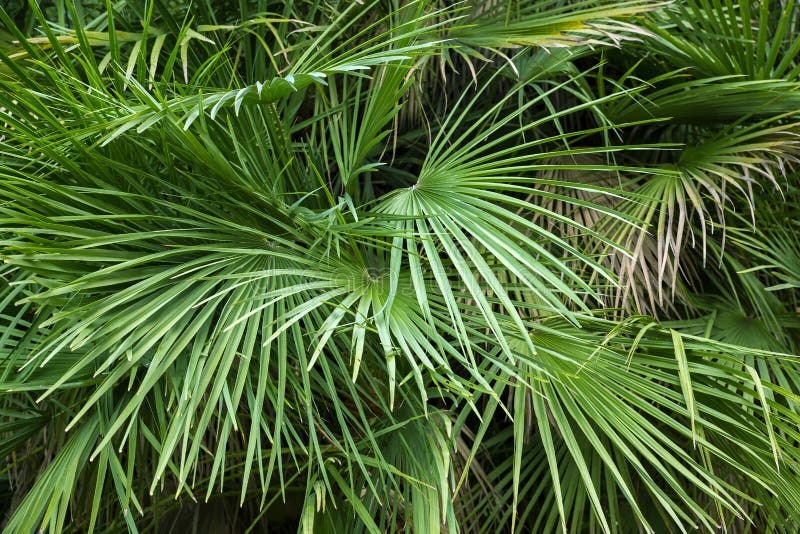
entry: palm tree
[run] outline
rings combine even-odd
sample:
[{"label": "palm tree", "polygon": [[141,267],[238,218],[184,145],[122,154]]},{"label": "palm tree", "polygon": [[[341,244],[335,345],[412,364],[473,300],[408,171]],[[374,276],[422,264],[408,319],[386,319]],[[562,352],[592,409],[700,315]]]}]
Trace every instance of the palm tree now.
[{"label": "palm tree", "polygon": [[800,526],[800,370],[797,363],[800,275],[798,160],[800,9],[794,0],[756,2],[535,0],[524,2],[357,1],[95,2],[65,1],[0,8],[0,138],[0,448],[6,532],[167,532],[190,524],[195,531],[414,532],[663,532],[701,530],[796,532]]}]

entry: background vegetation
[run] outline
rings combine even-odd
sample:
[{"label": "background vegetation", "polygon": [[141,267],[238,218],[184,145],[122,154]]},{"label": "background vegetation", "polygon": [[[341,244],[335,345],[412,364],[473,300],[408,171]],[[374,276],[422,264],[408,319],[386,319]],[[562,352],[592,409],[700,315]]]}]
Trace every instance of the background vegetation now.
[{"label": "background vegetation", "polygon": [[172,2],[153,0],[12,2],[0,9],[0,456],[6,459],[0,478],[4,532],[396,532],[678,532],[682,531],[793,532],[800,530],[800,375],[797,361],[800,266],[798,183],[800,92],[800,9],[794,0],[564,1],[218,1]]}]

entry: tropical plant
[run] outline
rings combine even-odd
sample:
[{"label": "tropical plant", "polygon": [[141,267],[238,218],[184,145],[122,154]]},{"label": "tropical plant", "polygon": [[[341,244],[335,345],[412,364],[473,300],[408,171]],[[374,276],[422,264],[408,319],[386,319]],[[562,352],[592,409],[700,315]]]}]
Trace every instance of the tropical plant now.
[{"label": "tropical plant", "polygon": [[273,1],[32,0],[0,7],[0,353],[0,503],[5,532],[170,532],[179,527],[206,532],[681,532],[695,529],[737,532],[797,532],[800,527],[799,243],[800,197],[794,167],[800,156],[800,7],[793,1],[530,0],[525,2]]}]

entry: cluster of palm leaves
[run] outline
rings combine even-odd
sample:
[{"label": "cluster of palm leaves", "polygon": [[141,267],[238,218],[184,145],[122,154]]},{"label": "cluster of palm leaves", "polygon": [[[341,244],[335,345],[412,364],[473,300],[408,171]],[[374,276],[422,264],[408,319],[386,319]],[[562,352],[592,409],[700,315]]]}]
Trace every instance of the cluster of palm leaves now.
[{"label": "cluster of palm leaves", "polygon": [[796,164],[800,161],[800,7],[795,0],[646,0],[408,1],[392,0],[218,1],[108,0],[98,16],[97,1],[30,2],[26,7],[0,7],[0,453],[0,519],[6,532],[401,532],[679,532],[684,531],[797,532],[800,526],[800,209]]}]

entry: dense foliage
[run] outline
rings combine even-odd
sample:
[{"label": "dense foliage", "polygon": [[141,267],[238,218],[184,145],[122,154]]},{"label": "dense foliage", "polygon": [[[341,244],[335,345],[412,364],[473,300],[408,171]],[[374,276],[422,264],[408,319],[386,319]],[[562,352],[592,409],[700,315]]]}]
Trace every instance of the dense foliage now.
[{"label": "dense foliage", "polygon": [[646,0],[410,1],[132,0],[31,2],[0,7],[0,458],[0,510],[5,532],[273,532],[661,532],[726,529],[731,532],[800,531],[799,221],[800,9],[795,0],[650,2]]}]

